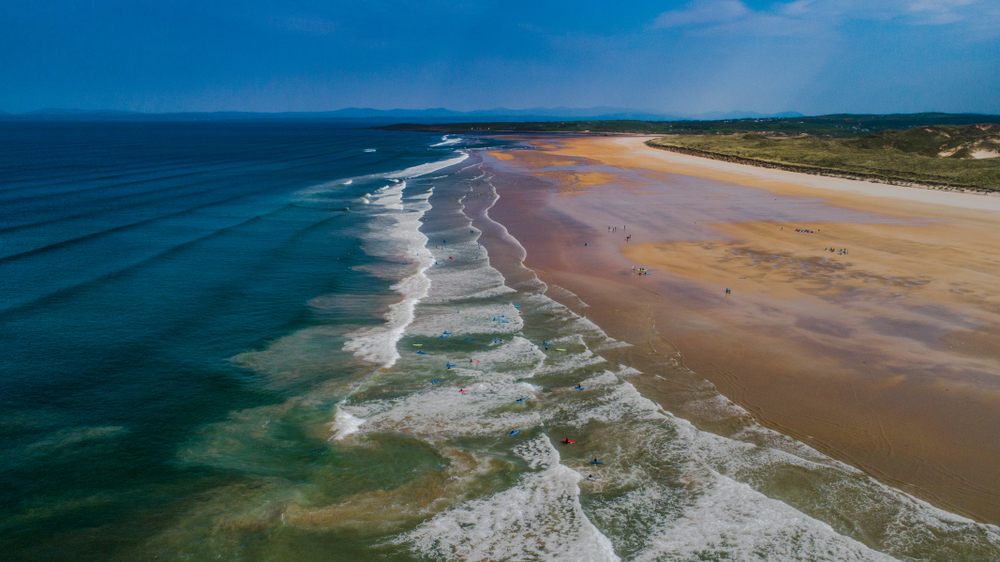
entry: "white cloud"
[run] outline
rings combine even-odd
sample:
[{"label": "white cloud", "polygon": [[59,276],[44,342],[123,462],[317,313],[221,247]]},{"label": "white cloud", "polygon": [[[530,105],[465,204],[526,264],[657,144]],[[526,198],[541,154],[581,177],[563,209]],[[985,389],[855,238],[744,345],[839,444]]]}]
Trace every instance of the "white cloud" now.
[{"label": "white cloud", "polygon": [[785,15],[790,16],[798,16],[809,15],[811,12],[811,8],[816,4],[816,0],[797,0],[792,2],[778,6],[778,10]]},{"label": "white cloud", "polygon": [[960,23],[971,30],[986,27],[997,22],[997,13],[1000,9],[990,7],[995,0],[869,0],[794,0],[790,2],[779,2],[759,11],[752,10],[739,0],[693,0],[681,8],[661,13],[654,22],[653,28],[684,28],[698,35],[741,34],[764,36],[780,36],[807,35],[834,28],[849,21],[897,21],[904,24],[919,25],[943,25]]},{"label": "white cloud", "polygon": [[910,4],[910,11],[945,11],[976,3],[976,0],[919,0]]},{"label": "white cloud", "polygon": [[690,2],[680,9],[665,12],[658,16],[654,23],[655,27],[667,28],[728,22],[740,19],[751,12],[740,0],[708,0]]},{"label": "white cloud", "polygon": [[943,25],[958,22],[973,14],[964,8],[976,4],[977,0],[918,0],[909,5],[909,10],[915,17],[914,22],[918,24],[931,25]]}]

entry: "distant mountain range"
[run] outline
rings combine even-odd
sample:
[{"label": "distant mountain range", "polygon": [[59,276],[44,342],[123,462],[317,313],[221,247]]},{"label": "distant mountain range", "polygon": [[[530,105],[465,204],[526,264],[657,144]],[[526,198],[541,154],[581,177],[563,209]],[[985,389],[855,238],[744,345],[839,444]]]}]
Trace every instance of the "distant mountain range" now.
[{"label": "distant mountain range", "polygon": [[334,111],[316,112],[289,112],[267,113],[243,112],[201,112],[147,113],[111,110],[87,110],[52,108],[16,114],[0,111],[0,119],[11,120],[183,120],[187,121],[208,120],[278,119],[345,119],[391,121],[406,120],[411,121],[440,122],[444,120],[471,122],[480,121],[500,122],[511,121],[610,120],[665,121],[737,119],[752,118],[801,117],[801,113],[791,112],[772,114],[763,114],[752,112],[712,112],[700,114],[670,114],[651,111],[610,107],[572,108],[565,107],[549,108],[538,107],[525,109],[496,108],[488,110],[456,111],[443,108],[421,109],[399,109],[383,110],[367,108],[347,108]]},{"label": "distant mountain range", "polygon": [[547,108],[541,107],[522,109],[499,108],[487,110],[457,111],[440,108],[417,110],[396,109],[392,110],[379,110],[367,108],[348,108],[322,114],[331,117],[371,118],[443,118],[468,120],[472,118],[493,121],[514,120],[553,120],[568,119],[666,121],[689,120],[708,120],[771,117],[799,117],[802,113],[790,112],[768,115],[751,112],[715,112],[700,114],[671,114],[645,110],[628,109],[602,106],[590,108],[571,108],[565,107]]}]

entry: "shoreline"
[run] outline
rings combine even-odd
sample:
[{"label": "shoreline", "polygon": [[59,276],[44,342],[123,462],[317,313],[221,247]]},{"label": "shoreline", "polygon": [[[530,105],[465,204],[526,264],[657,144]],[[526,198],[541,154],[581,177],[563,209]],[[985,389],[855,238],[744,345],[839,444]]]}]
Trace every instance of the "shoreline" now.
[{"label": "shoreline", "polygon": [[[793,222],[767,219],[767,199],[807,217],[835,216],[838,222],[816,223],[856,248],[869,237],[888,236],[916,243],[926,234],[953,243],[949,224],[960,218],[995,224],[995,212],[970,205],[967,197],[1000,205],[1000,200],[967,194],[912,188],[756,169],[646,148],[669,158],[650,158],[634,148],[638,138],[570,139],[532,137],[539,151],[517,151],[509,161],[487,158],[490,167],[509,178],[490,214],[524,249],[523,263],[550,287],[550,296],[583,312],[611,336],[634,345],[628,360],[643,364],[648,375],[632,382],[644,395],[697,424],[739,427],[739,414],[725,418],[726,403],[713,412],[703,412],[703,397],[716,389],[760,423],[863,470],[886,483],[953,512],[990,523],[1000,522],[1000,483],[991,468],[1000,456],[989,440],[997,422],[992,417],[1000,386],[984,374],[999,363],[984,340],[973,353],[957,353],[940,345],[964,323],[993,328],[995,301],[983,311],[961,300],[939,298],[923,289],[936,280],[897,289],[905,294],[899,303],[881,301],[879,295],[852,296],[850,292],[872,283],[892,284],[897,272],[877,270],[886,256],[848,260],[803,255],[802,238],[777,238],[771,226],[794,231]],[[739,299],[719,300],[720,281],[748,267],[734,262],[720,269],[721,250],[700,251],[705,244],[728,251],[777,251],[805,264],[806,277],[766,272],[739,288]],[[649,216],[631,216],[629,229],[644,245],[625,244],[592,228],[635,202],[652,202],[669,196],[668,211],[690,205],[703,226],[676,227],[654,216],[662,201],[650,205]],[[711,216],[728,203],[700,208],[706,197],[685,184],[668,193],[653,194],[658,184],[701,179],[723,184],[711,197],[734,199],[753,209],[742,216]],[[913,310],[922,305],[953,315],[938,329]],[[650,279],[629,275],[632,264],[657,262]],[[925,365],[927,358],[955,363],[944,377]],[[864,274],[847,285],[837,276],[854,269]],[[836,268],[823,283],[820,258]],[[928,209],[940,196],[953,197],[952,204]],[[942,264],[933,273],[945,279],[949,265]],[[864,193],[871,185],[882,189],[873,197]],[[558,292],[563,287],[586,305]],[[663,255],[681,256],[681,260],[664,261]],[[698,168],[685,157],[709,164]],[[578,243],[592,238],[592,247]]]},{"label": "shoreline", "polygon": [[[1000,193],[953,189],[944,189],[918,184],[901,184],[875,181],[868,179],[856,179],[834,175],[810,174],[787,170],[780,167],[763,167],[692,155],[650,146],[644,141],[640,142],[629,139],[618,139],[618,145],[631,148],[647,157],[670,163],[680,173],[706,178],[745,184],[750,181],[754,187],[764,187],[763,182],[772,182],[770,186],[773,191],[776,184],[782,183],[825,190],[847,192],[882,198],[889,197],[916,203],[929,203],[951,207],[1000,211]],[[660,137],[639,137],[647,140]]]}]

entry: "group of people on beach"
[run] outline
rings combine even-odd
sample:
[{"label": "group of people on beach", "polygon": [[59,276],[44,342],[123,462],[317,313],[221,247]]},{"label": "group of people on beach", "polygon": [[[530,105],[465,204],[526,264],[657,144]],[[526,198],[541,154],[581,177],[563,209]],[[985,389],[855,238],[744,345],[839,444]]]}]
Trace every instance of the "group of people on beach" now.
[{"label": "group of people on beach", "polygon": [[[608,226],[607,228],[609,233],[617,233],[617,227],[615,226]],[[626,243],[630,243],[631,235],[627,235],[624,239]],[[626,225],[623,225],[622,229],[624,230],[626,229]]]},{"label": "group of people on beach", "polygon": [[[836,249],[832,247],[824,248],[824,251],[832,252],[836,252],[840,255],[844,255],[848,254],[848,250],[844,248]],[[808,229],[804,229],[796,228],[795,231],[799,233],[815,233],[815,231]],[[726,293],[729,294],[728,288]]]}]

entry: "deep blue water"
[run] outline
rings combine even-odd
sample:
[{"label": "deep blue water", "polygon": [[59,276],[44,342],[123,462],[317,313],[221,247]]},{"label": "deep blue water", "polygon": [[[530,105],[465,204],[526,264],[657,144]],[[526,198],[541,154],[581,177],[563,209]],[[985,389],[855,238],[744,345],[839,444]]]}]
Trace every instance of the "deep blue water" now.
[{"label": "deep blue water", "polygon": [[82,558],[108,553],[115,534],[135,516],[204,491],[227,474],[176,465],[177,446],[197,428],[241,409],[280,401],[318,378],[342,376],[328,372],[275,383],[231,363],[230,358],[306,326],[378,322],[371,314],[321,313],[306,303],[319,295],[374,297],[387,293],[392,282],[346,268],[372,261],[357,251],[364,216],[343,210],[373,187],[364,181],[330,186],[337,179],[384,173],[450,157],[454,148],[431,148],[440,137],[425,134],[376,131],[333,123],[291,122],[133,123],[0,123],[0,448],[0,545],[29,557],[59,556],[51,540],[78,542]]}]

